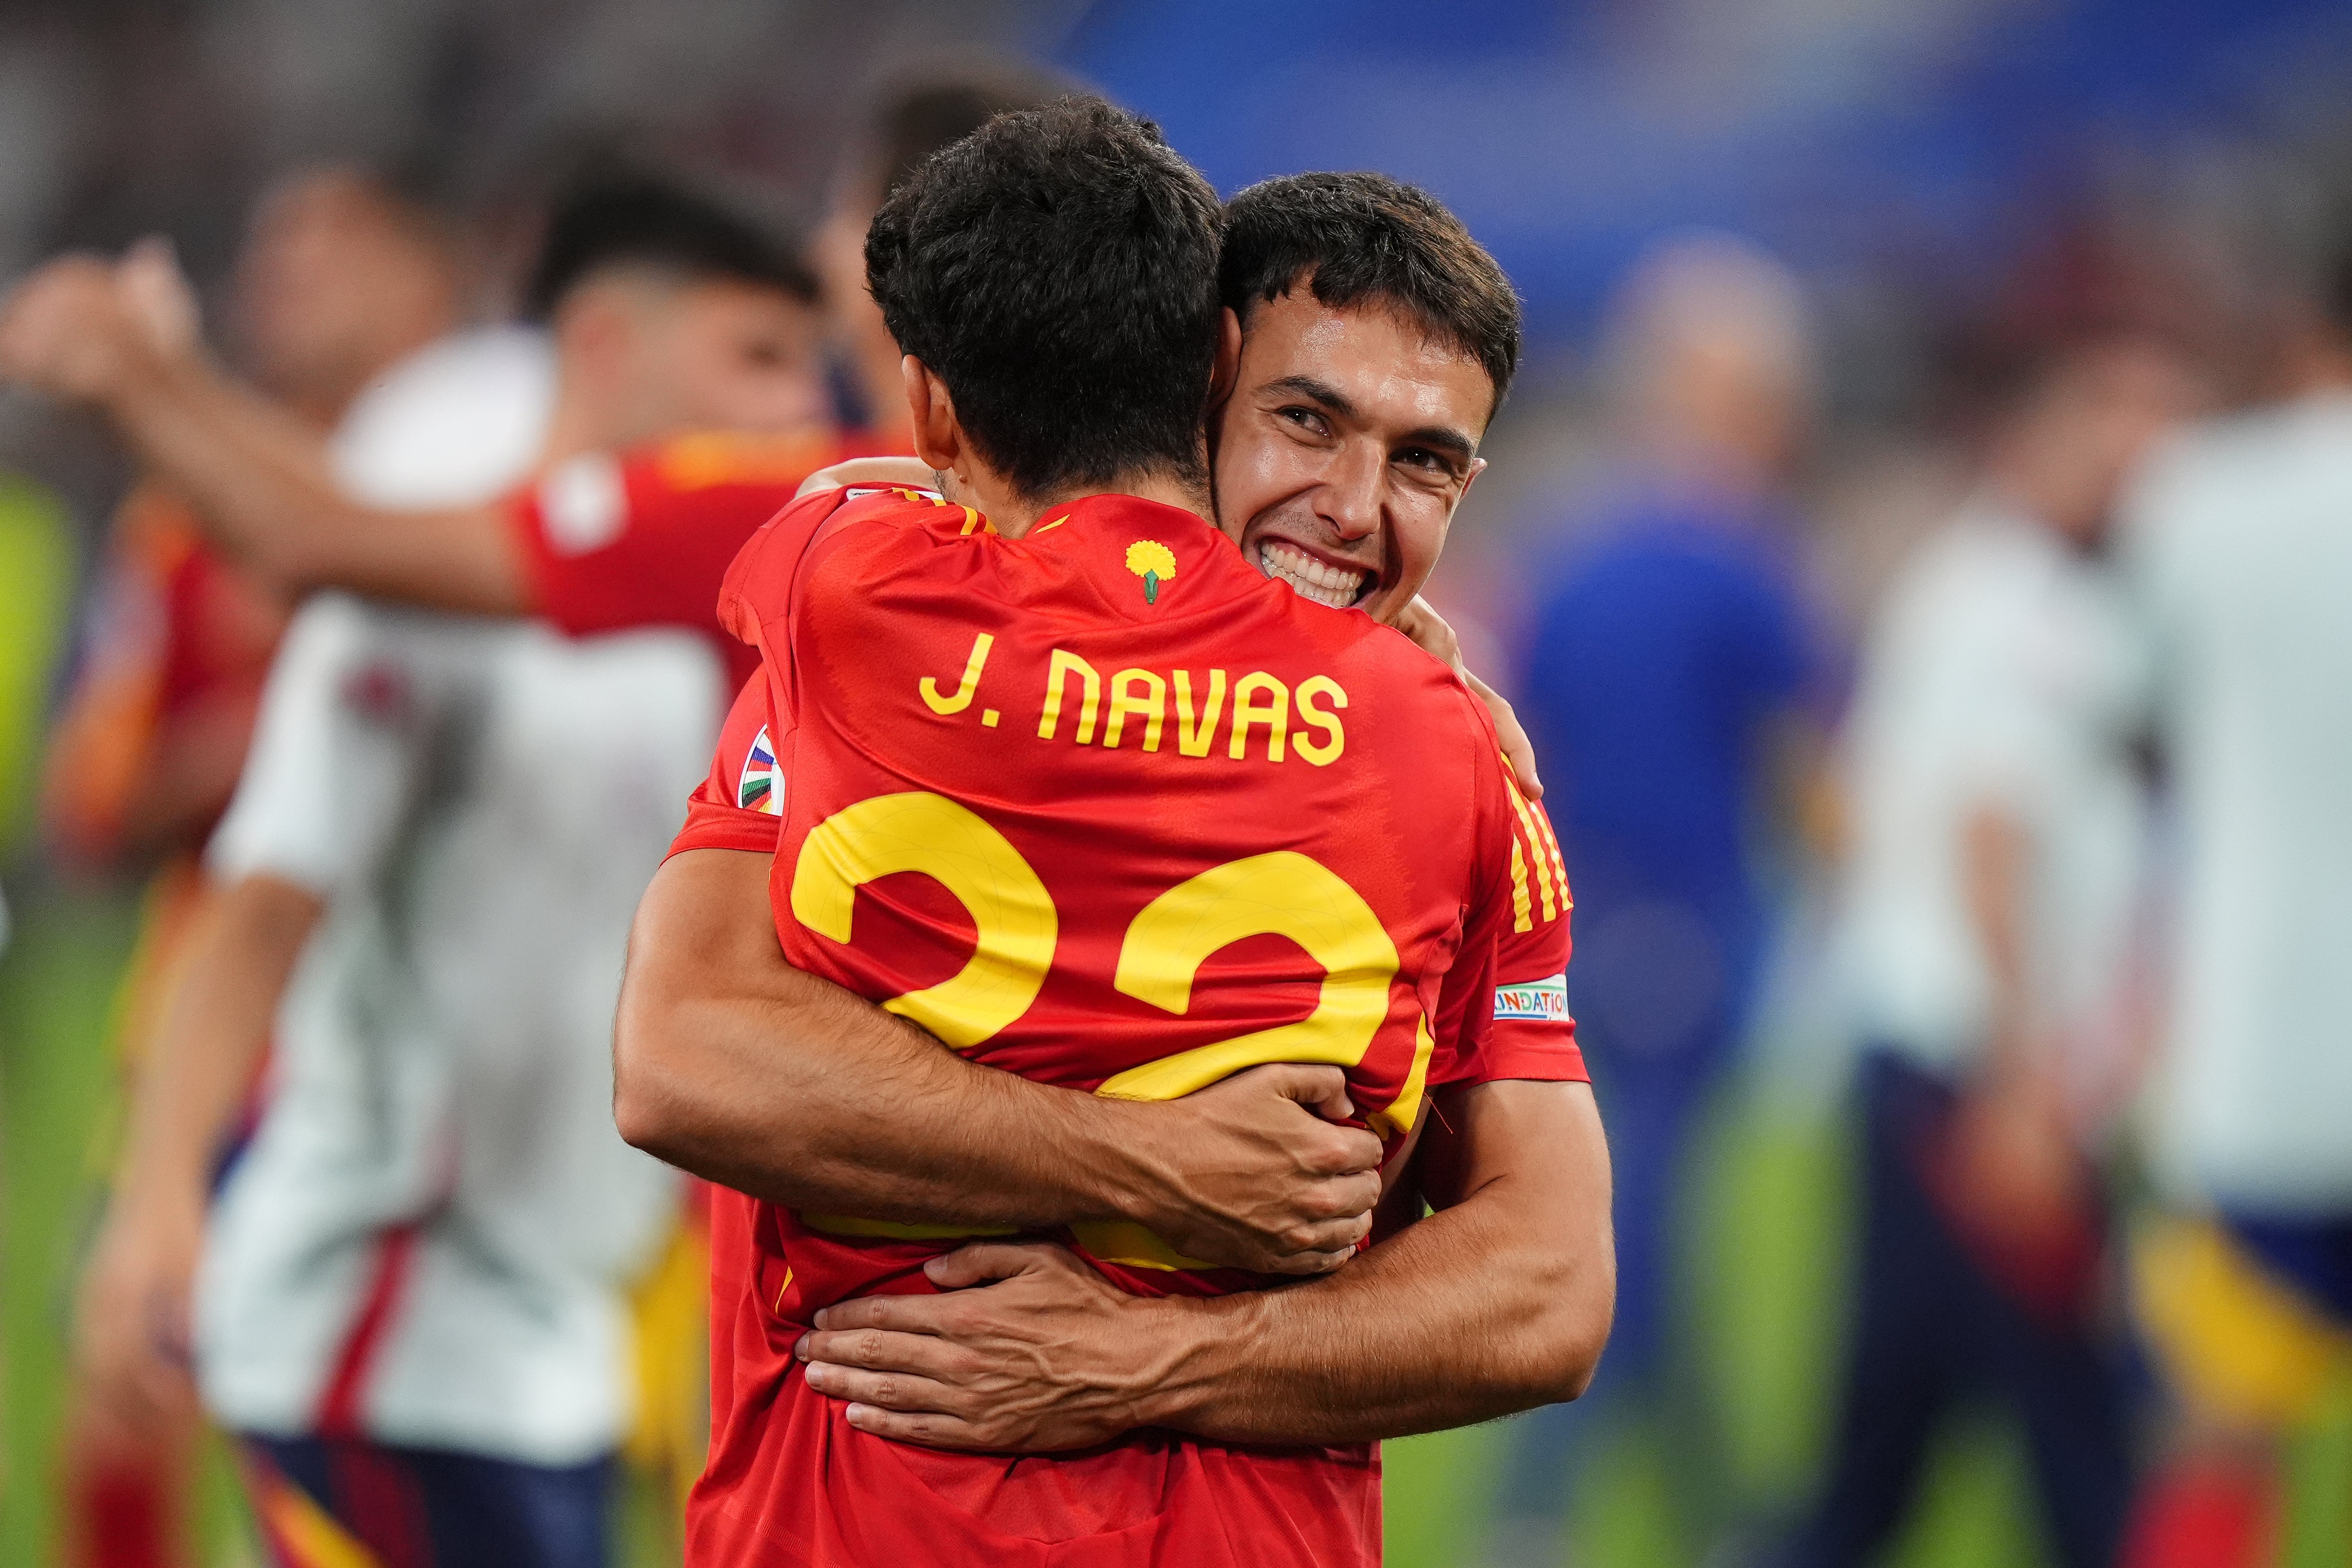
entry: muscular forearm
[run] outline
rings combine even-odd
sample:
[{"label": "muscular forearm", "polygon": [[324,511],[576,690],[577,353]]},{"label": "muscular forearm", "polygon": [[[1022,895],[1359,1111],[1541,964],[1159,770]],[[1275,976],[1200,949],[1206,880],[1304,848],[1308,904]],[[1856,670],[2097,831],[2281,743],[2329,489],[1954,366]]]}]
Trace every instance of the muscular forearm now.
[{"label": "muscular forearm", "polygon": [[701,849],[671,858],[639,908],[615,1029],[615,1118],[628,1142],[719,1183],[805,1212],[977,1229],[1035,1230],[1112,1218],[1141,1223],[1188,1255],[1257,1268],[1303,1273],[1333,1266],[1364,1232],[1379,1186],[1380,1140],[1318,1115],[1345,1115],[1343,1079],[1334,1068],[1265,1067],[1177,1103],[1148,1104],[1102,1098],[975,1065],[870,1001],[785,963],[767,900],[771,856]]},{"label": "muscular forearm", "polygon": [[323,448],[316,435],[288,430],[283,413],[193,357],[171,360],[142,356],[113,383],[102,405],[126,442],[148,468],[190,499],[225,547],[274,576],[299,578],[306,538],[340,532],[355,525],[341,514],[351,510],[331,484]]},{"label": "muscular forearm", "polygon": [[[1591,1094],[1583,1086],[1510,1083],[1471,1090],[1490,1101],[1468,1111],[1469,1136],[1504,1144],[1523,1141],[1532,1158],[1485,1177],[1457,1202],[1369,1250],[1343,1269],[1307,1283],[1244,1295],[1154,1303],[1164,1346],[1141,1403],[1141,1421],[1234,1443],[1309,1444],[1370,1440],[1450,1427],[1579,1396],[1589,1380],[1609,1330],[1613,1300],[1607,1158]],[[1465,1128],[1465,1105],[1447,1105],[1446,1117]],[[1449,1152],[1433,1142],[1431,1157],[1442,1165]]]},{"label": "muscular forearm", "polygon": [[1090,1446],[1137,1427],[1163,1426],[1229,1442],[1297,1446],[1377,1439],[1471,1422],[1580,1394],[1606,1340],[1613,1294],[1606,1152],[1589,1089],[1580,1085],[1507,1081],[1447,1093],[1425,1173],[1445,1208],[1314,1283],[1207,1300],[1129,1297],[1062,1247],[1033,1244],[970,1246],[925,1266],[940,1295],[871,1296],[824,1309],[797,1346],[811,1388],[845,1402],[852,1425],[898,1440],[954,1448],[1039,1453]]},{"label": "muscular forearm", "polygon": [[353,502],[333,483],[323,444],[271,405],[193,358],[142,360],[113,383],[102,405],[144,464],[190,499],[206,527],[226,549],[291,591],[332,586],[430,607],[492,614],[517,614],[529,608],[523,573],[496,513],[486,509],[411,513],[385,512]]},{"label": "muscular forearm", "polygon": [[995,1228],[1045,1227],[1119,1214],[1122,1177],[1131,1180],[1131,1146],[1119,1123],[1138,1110],[977,1067],[944,1050],[933,1038],[832,984],[777,964],[767,995],[737,992],[672,998],[657,1008],[647,995],[656,984],[634,965],[616,1030],[620,1127],[629,1142],[710,1180],[797,1209],[908,1222]]}]

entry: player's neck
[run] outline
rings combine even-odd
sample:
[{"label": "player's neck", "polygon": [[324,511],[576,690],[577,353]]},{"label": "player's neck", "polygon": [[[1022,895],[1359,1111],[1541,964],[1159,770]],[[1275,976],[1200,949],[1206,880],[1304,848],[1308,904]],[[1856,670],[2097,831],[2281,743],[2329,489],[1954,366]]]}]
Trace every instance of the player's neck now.
[{"label": "player's neck", "polygon": [[1053,510],[1087,496],[1101,494],[1127,495],[1187,510],[1213,526],[1213,508],[1206,484],[1188,480],[1164,468],[1123,473],[1102,484],[1070,488],[1038,497],[1019,496],[996,475],[982,472],[964,480],[952,474],[943,475],[945,499],[980,510],[1002,535],[1020,538]]}]

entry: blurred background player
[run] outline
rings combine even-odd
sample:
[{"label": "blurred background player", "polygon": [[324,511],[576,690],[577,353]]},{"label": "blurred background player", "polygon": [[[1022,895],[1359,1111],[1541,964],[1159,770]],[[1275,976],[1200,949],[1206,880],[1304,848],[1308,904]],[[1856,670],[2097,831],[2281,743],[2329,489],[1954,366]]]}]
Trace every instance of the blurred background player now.
[{"label": "blurred background player", "polygon": [[840,395],[854,406],[844,411],[845,424],[869,431],[880,449],[912,450],[898,348],[866,285],[865,241],[874,216],[891,192],[932,153],[976,130],[995,113],[1035,107],[1063,91],[1046,74],[1008,64],[933,70],[908,77],[877,93],[867,121],[835,171],[824,218],[813,237],[812,257],[821,274]]},{"label": "blurred background player", "polygon": [[[1581,534],[1540,585],[1519,678],[1519,713],[1533,739],[1578,900],[1578,955],[1570,987],[1614,1153],[1618,1321],[1589,1409],[1552,1408],[1525,1421],[1496,1528],[1498,1562],[1553,1556],[1571,1435],[1616,1408],[1614,1388],[1667,1394],[1668,1439],[1684,1447],[1689,1474],[1707,1474],[1710,1421],[1671,1353],[1675,1220],[1694,1135],[1744,1026],[1768,924],[1751,821],[1776,804],[1776,767],[1818,748],[1803,707],[1818,658],[1796,584],[1796,542],[1783,493],[1811,416],[1813,369],[1804,307],[1792,277],[1751,246],[1716,237],[1672,243],[1646,258],[1622,286],[1604,332],[1606,383],[1627,455],[1576,523]],[[1690,1521],[1705,1518],[1706,1503],[1690,1498]]]},{"label": "blurred background player", "polygon": [[[199,1251],[193,1352],[208,1409],[246,1440],[247,1479],[273,1551],[301,1563],[321,1537],[355,1542],[384,1562],[587,1563],[603,1561],[608,1457],[630,1407],[620,1291],[676,1203],[676,1177],[624,1148],[610,1126],[607,1031],[624,931],[713,732],[722,692],[706,639],[660,631],[573,644],[543,628],[446,620],[326,595],[300,611],[270,679],[258,746],[209,859],[226,891],[200,935],[137,1110],[122,1196],[100,1246],[89,1291],[93,1357],[125,1405],[177,1398]],[[527,299],[553,347],[552,402],[530,403],[528,374],[450,376],[451,363],[487,363],[504,342],[454,342],[386,384],[345,447],[342,482],[378,504],[460,506],[585,450],[652,439],[731,411],[741,423],[809,419],[821,405],[811,277],[778,237],[690,191],[646,178],[592,184],[557,205]],[[274,1036],[257,1126],[207,1220],[204,1196],[211,1155]]]},{"label": "blurred background player", "polygon": [[2097,1142],[2116,1106],[2147,820],[2138,770],[2139,668],[2120,589],[2104,556],[2119,489],[2141,457],[2192,408],[2199,388],[2179,353],[2154,338],[2116,333],[2045,350],[2000,401],[1978,493],[1916,553],[1891,590],[1866,644],[1849,730],[1853,846],[1843,873],[1834,947],[1858,1038],[1864,1191],[1858,1295],[1826,1488],[1789,1560],[1825,1568],[1874,1562],[1907,1513],[1931,1441],[1964,1405],[1991,1394],[2021,1417],[2040,1502],[2060,1562],[2080,1568],[2113,1562],[2133,1483],[2124,1351],[2100,1288],[2109,1226]]},{"label": "blurred background player", "polygon": [[[142,942],[119,994],[115,1049],[126,1075],[137,1071],[206,889],[196,858],[242,768],[266,670],[288,611],[281,597],[214,552],[169,486],[150,480],[131,491],[115,518],[101,597],[47,759],[46,826],[60,852],[85,868],[152,868]],[[256,387],[303,429],[330,429],[380,372],[454,324],[465,288],[453,231],[384,180],[352,167],[290,175],[257,203],[225,310],[233,358]],[[73,1561],[126,1565],[179,1560],[195,1413],[188,1404],[133,1413],[84,1376],[72,1392],[73,1426],[62,1474]],[[152,251],[133,265],[163,332],[193,333],[193,311],[171,291],[168,261]]]},{"label": "blurred background player", "polygon": [[2170,995],[2151,1120],[2151,1160],[2170,1213],[2149,1225],[2136,1259],[2141,1316],[2179,1407],[2171,1447],[2136,1522],[2127,1562],[2135,1568],[2341,1560],[2340,1516],[2290,1507],[2290,1473],[2339,1500],[2347,1482],[2341,1442],[2331,1431],[2352,1392],[2352,1059],[2344,1037],[2352,1000],[2352,713],[2344,698],[2352,655],[2352,258],[2345,248],[2309,304],[2299,299],[2278,359],[2282,397],[2238,416],[2200,425],[2160,457],[2133,492],[2122,531],[2123,556],[2153,661],[2156,723],[2179,860],[2169,949]]}]

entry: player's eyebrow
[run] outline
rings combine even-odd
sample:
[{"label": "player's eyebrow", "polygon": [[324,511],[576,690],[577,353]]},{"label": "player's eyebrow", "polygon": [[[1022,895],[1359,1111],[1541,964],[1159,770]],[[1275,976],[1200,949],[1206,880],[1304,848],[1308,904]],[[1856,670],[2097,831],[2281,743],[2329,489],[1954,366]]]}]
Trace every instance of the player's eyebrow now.
[{"label": "player's eyebrow", "polygon": [[1360,418],[1360,412],[1349,399],[1338,389],[1313,377],[1302,374],[1291,374],[1265,384],[1261,390],[1267,392],[1286,392],[1305,398],[1345,418]]},{"label": "player's eyebrow", "polygon": [[[1342,418],[1359,420],[1361,415],[1354,404],[1339,390],[1309,375],[1293,374],[1262,384],[1261,392],[1284,392],[1302,397]],[[1475,442],[1459,431],[1442,426],[1429,426],[1404,434],[1395,444],[1428,447],[1467,464],[1475,454]]]}]

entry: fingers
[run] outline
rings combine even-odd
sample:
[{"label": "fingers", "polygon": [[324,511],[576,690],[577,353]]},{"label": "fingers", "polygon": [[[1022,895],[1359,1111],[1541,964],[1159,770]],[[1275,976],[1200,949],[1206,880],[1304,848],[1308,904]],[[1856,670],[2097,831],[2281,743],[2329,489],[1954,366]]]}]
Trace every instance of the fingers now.
[{"label": "fingers", "polygon": [[819,1310],[813,1321],[817,1329],[830,1331],[873,1331],[919,1334],[937,1332],[950,1306],[941,1296],[877,1295],[851,1300]]},{"label": "fingers", "polygon": [[118,290],[131,317],[157,353],[167,357],[185,354],[195,347],[199,330],[199,310],[194,291],[180,267],[170,238],[152,235],[132,245],[116,268]]},{"label": "fingers", "polygon": [[928,488],[936,482],[935,473],[918,458],[903,457],[849,458],[812,473],[796,489],[795,500],[819,490],[862,484]]},{"label": "fingers", "polygon": [[1418,646],[1458,672],[1463,674],[1458,638],[1451,627],[1423,596],[1416,595],[1395,620],[1394,625]]},{"label": "fingers", "polygon": [[1473,691],[1485,703],[1496,728],[1498,740],[1523,794],[1530,799],[1540,799],[1544,790],[1538,773],[1535,753],[1530,738],[1517,717],[1514,707],[1487,683],[1465,670],[1463,676]]},{"label": "fingers", "polygon": [[912,1414],[898,1412],[870,1404],[852,1403],[845,1414],[852,1426],[862,1431],[900,1442],[951,1450],[979,1450],[999,1446],[984,1441],[979,1430],[967,1421],[934,1413]]},{"label": "fingers", "polygon": [[101,395],[113,378],[121,322],[113,265],[92,257],[68,257],[41,268],[16,288],[0,311],[0,373],[49,395],[73,400],[89,400]]},{"label": "fingers", "polygon": [[133,1429],[183,1420],[194,1412],[198,1399],[188,1367],[148,1331],[146,1316],[136,1303],[100,1299],[86,1303],[78,1355],[83,1382],[90,1395],[113,1419]]},{"label": "fingers", "polygon": [[1369,1204],[1326,1221],[1298,1224],[1281,1237],[1281,1255],[1287,1260],[1299,1260],[1299,1267],[1306,1271],[1320,1271],[1314,1260],[1324,1257],[1343,1261],[1370,1232],[1371,1217]]},{"label": "fingers", "polygon": [[1270,1262],[1265,1272],[1292,1276],[1307,1277],[1328,1273],[1339,1268],[1354,1256],[1353,1247],[1342,1250],[1326,1253],[1306,1253],[1277,1258]]},{"label": "fingers", "polygon": [[1328,1121],[1339,1121],[1352,1118],[1355,1110],[1348,1097],[1345,1073],[1336,1067],[1301,1064],[1277,1063],[1236,1075],[1237,1079],[1255,1079],[1269,1085],[1276,1094],[1294,1100]]},{"label": "fingers", "polygon": [[1053,1265],[1057,1258],[1069,1258],[1066,1249],[1045,1243],[1013,1244],[983,1243],[967,1246],[927,1262],[924,1273],[940,1289],[959,1289],[1003,1279]]},{"label": "fingers", "polygon": [[1365,1129],[1331,1125],[1322,1141],[1326,1147],[1314,1167],[1330,1174],[1369,1178],[1371,1202],[1377,1200],[1379,1187],[1378,1172],[1386,1147],[1380,1137]]},{"label": "fingers", "polygon": [[850,1368],[871,1373],[898,1373],[935,1380],[951,1379],[964,1363],[959,1349],[929,1335],[862,1330],[855,1331],[814,1331],[803,1336],[794,1347],[794,1356],[808,1365],[814,1374],[824,1367]]},{"label": "fingers", "polygon": [[972,1396],[931,1379],[898,1372],[877,1372],[827,1363],[811,1363],[803,1371],[811,1387],[831,1398],[869,1405],[886,1410],[959,1415],[974,1415]]}]

